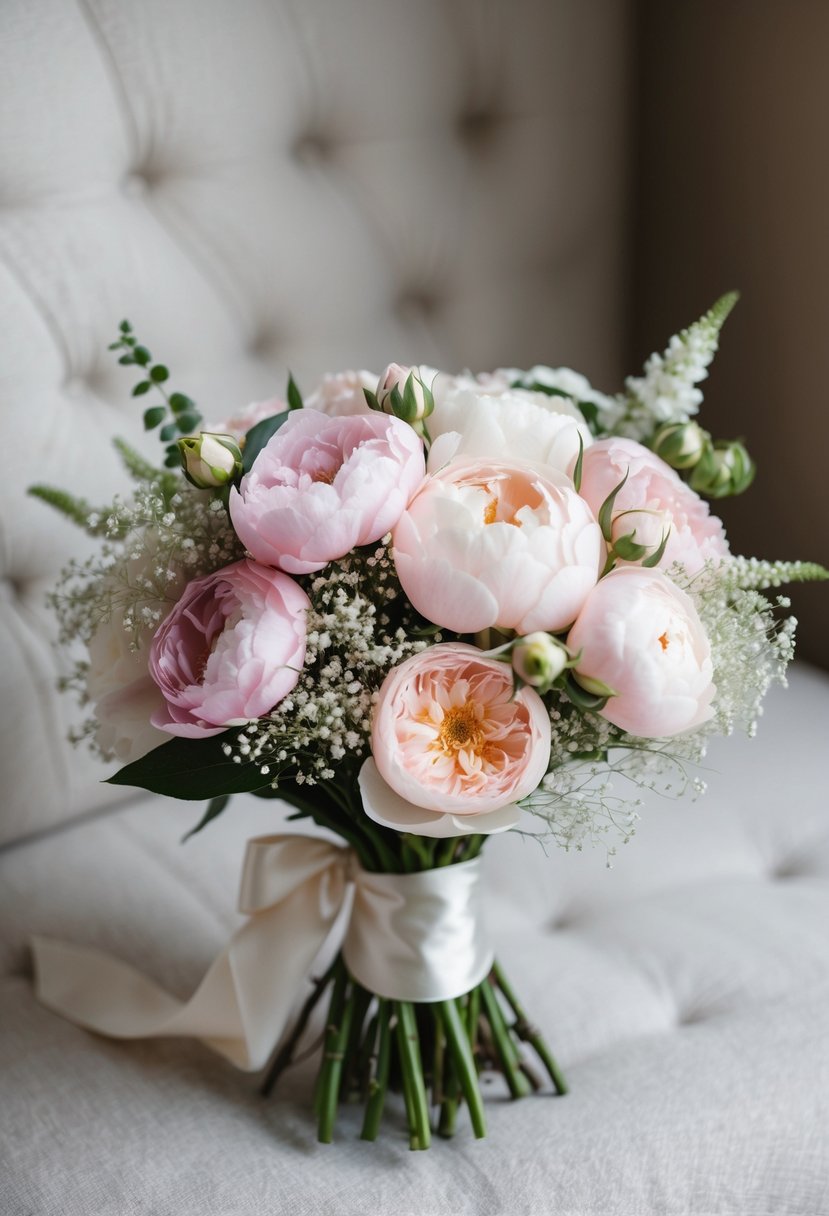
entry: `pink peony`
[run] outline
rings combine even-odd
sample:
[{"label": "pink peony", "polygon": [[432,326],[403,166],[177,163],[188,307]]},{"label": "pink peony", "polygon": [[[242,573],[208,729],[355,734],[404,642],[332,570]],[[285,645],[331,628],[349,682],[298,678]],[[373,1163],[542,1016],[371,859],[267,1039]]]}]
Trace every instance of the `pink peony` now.
[{"label": "pink peony", "polygon": [[613,540],[635,531],[635,541],[657,548],[664,532],[669,530],[669,537],[660,565],[667,569],[675,562],[681,563],[688,573],[696,573],[709,558],[718,561],[729,552],[723,525],[717,517],[710,514],[708,505],[657,455],[637,442],[623,438],[610,438],[596,441],[585,451],[580,492],[597,515],[606,498],[628,473],[627,481],[618,494],[613,508]]},{"label": "pink peony", "polygon": [[527,686],[516,693],[509,665],[484,657],[475,647],[459,644],[438,644],[392,668],[380,690],[372,724],[372,759],[365,763],[360,778],[365,809],[371,818],[390,827],[427,835],[455,835],[463,832],[498,831],[514,825],[520,812],[513,805],[536,788],[549,767],[551,730],[549,716],[539,695]]},{"label": "pink peony", "polygon": [[598,524],[567,478],[547,468],[542,473],[527,463],[455,458],[427,481],[401,517],[393,534],[394,556],[401,585],[417,611],[432,622],[460,633],[473,633],[493,625],[524,634],[540,630],[558,631],[570,625],[596,582],[605,559],[605,548]]},{"label": "pink peony", "polygon": [[314,572],[354,548],[378,540],[393,527],[425,476],[425,461],[422,441],[406,423],[381,413],[330,418],[314,409],[295,410],[259,454],[250,471],[230,494],[229,511],[237,534],[256,560],[295,574]]},{"label": "pink peony", "polygon": [[288,409],[287,403],[279,397],[263,401],[251,403],[239,409],[231,416],[214,425],[205,428],[210,434],[225,434],[230,435],[237,439],[241,439],[253,426],[266,419],[282,413]]},{"label": "pink peony", "polygon": [[376,390],[378,378],[374,373],[364,371],[349,371],[326,375],[312,393],[305,398],[305,406],[333,417],[369,413],[370,409],[364,394],[364,389]]},{"label": "pink peony", "polygon": [[305,658],[306,636],[305,613],[310,601],[303,590],[288,576],[245,559],[189,583],[179,601],[155,633],[150,651],[149,672],[163,694],[165,706],[152,715],[153,725],[171,734],[197,738],[218,734],[228,726],[240,725],[264,715],[295,687]]},{"label": "pink peony", "polygon": [[601,712],[605,718],[630,734],[645,738],[667,738],[698,727],[713,715],[712,702],[716,692],[709,642],[692,600],[661,571],[630,566],[617,569],[601,580],[590,594],[566,642],[572,654],[581,654],[576,670],[578,674],[604,683],[615,691]]}]

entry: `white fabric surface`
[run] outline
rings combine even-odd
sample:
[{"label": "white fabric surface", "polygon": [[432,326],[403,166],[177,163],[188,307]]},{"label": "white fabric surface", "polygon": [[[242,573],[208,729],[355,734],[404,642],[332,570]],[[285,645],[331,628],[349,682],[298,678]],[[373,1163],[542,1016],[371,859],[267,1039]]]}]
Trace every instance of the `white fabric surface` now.
[{"label": "white fabric surface", "polygon": [[1,1211],[12,1216],[76,1213],[231,1216],[289,1211],[297,1216],[426,1216],[569,1213],[585,1216],[817,1216],[829,1207],[829,830],[823,759],[829,710],[829,677],[796,669],[790,689],[774,691],[757,740],[734,737],[711,750],[710,792],[701,802],[650,800],[638,835],[607,871],[601,851],[545,856],[537,845],[511,834],[488,844],[489,918],[497,951],[567,1072],[572,1094],[509,1102],[497,1080],[487,1086],[489,1138],[477,1144],[464,1124],[451,1146],[437,1140],[427,1154],[409,1154],[401,1103],[393,1100],[381,1139],[373,1148],[358,1141],[360,1111],[346,1109],[334,1146],[316,1146],[309,1106],[313,1061],[287,1074],[272,1100],[260,1099],[252,1082],[196,1044],[180,1041],[116,1044],[73,1027],[35,1004],[25,942],[31,931],[60,935],[114,951],[186,998],[237,922],[233,905],[245,837],[279,829],[280,808],[245,798],[183,847],[177,843],[197,808],[157,798],[6,850],[0,857],[0,921],[3,943],[0,989]]}]

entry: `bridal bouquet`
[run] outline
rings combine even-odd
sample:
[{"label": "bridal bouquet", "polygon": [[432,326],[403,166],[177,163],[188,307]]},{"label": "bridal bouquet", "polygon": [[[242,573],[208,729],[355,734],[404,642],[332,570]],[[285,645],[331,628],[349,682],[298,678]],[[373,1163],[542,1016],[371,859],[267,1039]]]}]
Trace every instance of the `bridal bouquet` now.
[{"label": "bridal bouquet", "polygon": [[[329,833],[266,837],[249,843],[240,904],[249,917],[189,1002],[180,1003],[128,968],[91,952],[41,938],[35,948],[41,998],[81,1024],[112,1035],[195,1034],[243,1069],[269,1067],[268,1086],[293,1059],[317,1001],[329,1003],[315,1101],[320,1141],[331,1141],[339,1101],[358,1096],[365,1104],[363,1138],[376,1137],[389,1087],[403,1090],[412,1148],[428,1148],[432,1124],[449,1137],[464,1102],[476,1137],[486,1134],[478,1073],[496,1067],[516,1098],[546,1083],[565,1093],[562,1073],[488,944],[481,918],[481,851],[491,835],[514,829],[580,849],[590,839],[627,840],[634,830],[641,786],[703,786],[686,775],[713,733],[754,728],[762,697],[792,656],[794,626],[761,591],[788,581],[826,576],[819,566],[736,558],[707,500],[746,490],[755,470],[742,442],[714,441],[696,420],[704,377],[735,296],[726,296],[613,397],[597,391],[576,371],[546,367],[457,375],[391,364],[381,376],[350,372],[328,376],[304,399],[292,378],[285,398],[254,405],[205,429],[193,400],[169,389],[169,374],[124,322],[113,348],[140,376],[133,395],[161,394],[143,417],[167,445],[162,468],[118,442],[133,490],[100,508],[42,485],[32,491],[69,515],[99,541],[94,557],[69,565],[53,598],[63,643],[85,643],[67,682],[92,710],[78,735],[120,768],[111,781],[208,804],[197,831],[241,792],[282,801]],[[297,1014],[294,1005],[321,946],[338,917],[346,924],[342,947]]]}]

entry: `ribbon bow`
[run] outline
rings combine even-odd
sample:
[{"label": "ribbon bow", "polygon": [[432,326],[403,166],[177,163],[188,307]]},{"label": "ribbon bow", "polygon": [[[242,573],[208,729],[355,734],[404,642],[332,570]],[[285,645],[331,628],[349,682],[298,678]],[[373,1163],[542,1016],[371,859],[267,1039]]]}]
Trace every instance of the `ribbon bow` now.
[{"label": "ribbon bow", "polygon": [[194,1036],[242,1070],[253,1071],[264,1066],[283,1033],[301,985],[347,899],[348,889],[353,883],[354,897],[342,949],[349,972],[371,993],[397,1000],[433,1002],[453,998],[473,989],[489,972],[493,957],[482,931],[479,903],[480,859],[411,874],[383,874],[364,871],[352,850],[317,838],[284,834],[249,841],[243,865],[239,909],[249,917],[213,963],[190,1000],[183,1003],[129,965],[92,949],[37,936],[32,942],[38,998],[46,1006],[90,1030],[116,1038]]}]

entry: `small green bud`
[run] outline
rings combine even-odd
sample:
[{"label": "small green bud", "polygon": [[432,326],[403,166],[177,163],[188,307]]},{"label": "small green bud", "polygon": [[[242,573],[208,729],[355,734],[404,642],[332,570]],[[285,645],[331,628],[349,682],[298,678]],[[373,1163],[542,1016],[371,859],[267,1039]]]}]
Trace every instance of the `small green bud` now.
[{"label": "small green bud", "polygon": [[756,467],[743,443],[736,441],[720,441],[707,445],[706,451],[689,478],[689,485],[697,492],[716,499],[740,494],[746,490],[754,479]]},{"label": "small green bud", "polygon": [[690,469],[697,465],[703,455],[711,437],[694,421],[664,424],[657,432],[652,443],[653,451],[670,466],[676,469]]},{"label": "small green bud", "polygon": [[411,424],[422,421],[430,416],[434,409],[434,399],[431,391],[413,370],[394,363],[389,365],[380,378],[376,394],[377,408]]},{"label": "small green bud", "polygon": [[238,442],[230,435],[202,432],[198,435],[185,437],[178,440],[181,466],[187,479],[198,488],[217,488],[228,484],[236,479],[242,471],[242,454]]},{"label": "small green bud", "polygon": [[523,682],[542,691],[548,690],[552,684],[562,673],[570,662],[569,653],[563,644],[546,632],[535,632],[518,640],[511,652],[512,664],[513,669]]}]

